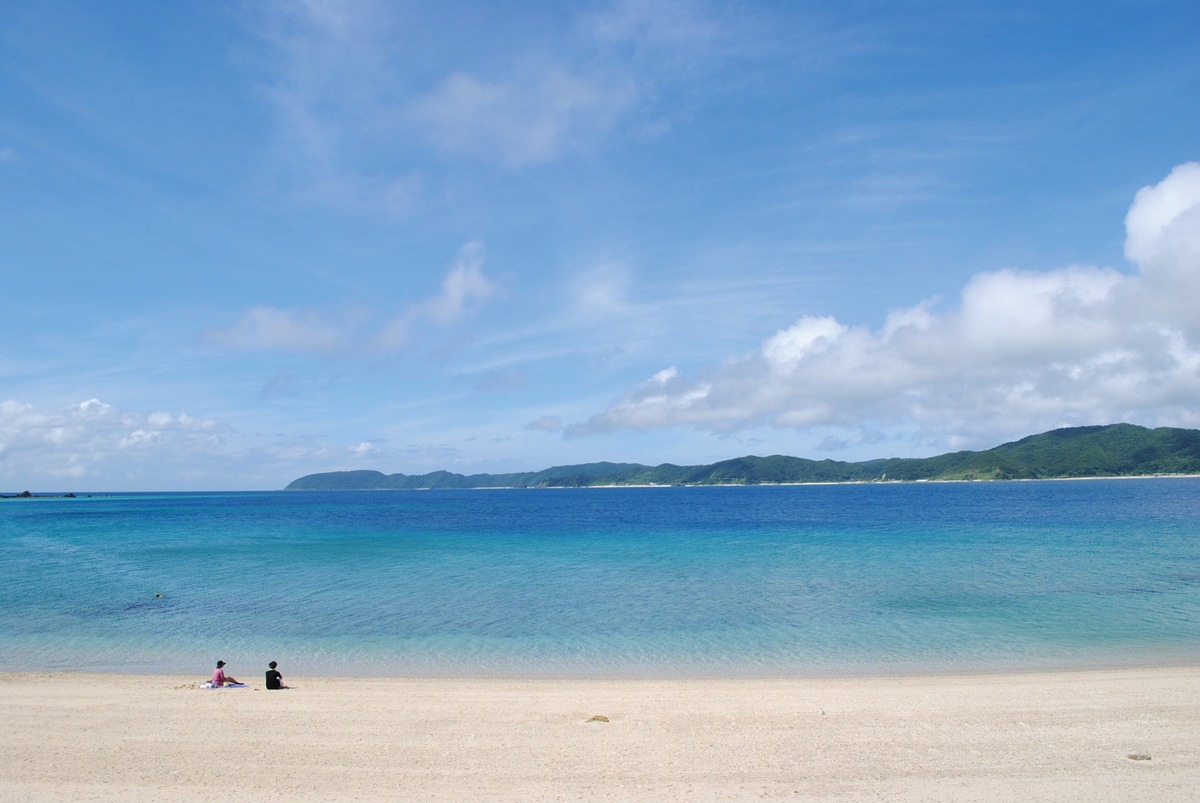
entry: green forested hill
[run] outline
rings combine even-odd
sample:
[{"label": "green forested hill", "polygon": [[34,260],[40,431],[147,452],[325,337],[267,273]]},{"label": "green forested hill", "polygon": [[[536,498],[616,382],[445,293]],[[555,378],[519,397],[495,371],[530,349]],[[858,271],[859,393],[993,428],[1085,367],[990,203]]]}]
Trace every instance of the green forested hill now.
[{"label": "green forested hill", "polygon": [[607,462],[555,467],[536,472],[464,475],[441,471],[423,475],[386,474],[376,471],[345,471],[307,475],[288,484],[287,490],[339,490],[530,487],[581,487],[603,485],[722,485],[780,483],[1000,479],[1136,476],[1162,474],[1200,474],[1200,431],[1169,428],[1150,429],[1128,424],[1058,429],[979,452],[965,451],[918,459],[890,458],[853,463],[828,460],[817,461],[778,455],[765,457],[747,456],[702,466],[646,465]]}]

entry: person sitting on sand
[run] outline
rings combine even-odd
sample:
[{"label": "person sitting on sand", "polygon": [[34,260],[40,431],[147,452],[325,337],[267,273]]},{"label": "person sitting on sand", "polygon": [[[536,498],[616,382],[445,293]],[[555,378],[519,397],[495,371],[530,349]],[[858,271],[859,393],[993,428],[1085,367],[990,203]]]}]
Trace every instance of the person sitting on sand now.
[{"label": "person sitting on sand", "polygon": [[218,660],[211,681],[211,686],[215,688],[225,686],[232,686],[240,683],[236,679],[226,675],[223,668],[226,663],[222,660]]},{"label": "person sitting on sand", "polygon": [[265,674],[265,679],[266,689],[271,690],[276,690],[289,688],[283,684],[283,679],[281,674],[277,669],[277,661],[269,661],[269,668]]}]

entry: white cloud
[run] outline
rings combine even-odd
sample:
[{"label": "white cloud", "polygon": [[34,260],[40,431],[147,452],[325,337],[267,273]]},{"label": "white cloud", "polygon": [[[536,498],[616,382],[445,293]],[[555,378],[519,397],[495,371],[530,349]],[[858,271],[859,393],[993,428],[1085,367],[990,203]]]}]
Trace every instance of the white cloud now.
[{"label": "white cloud", "polygon": [[588,319],[608,319],[628,313],[631,307],[628,297],[631,285],[631,280],[628,269],[621,265],[605,265],[579,274],[570,287],[573,307],[572,320],[581,317]]},{"label": "white cloud", "polygon": [[96,482],[104,483],[114,468],[126,462],[176,465],[189,454],[210,453],[220,447],[229,432],[213,419],[193,417],[185,413],[153,412],[149,414],[122,411],[97,399],[90,399],[58,410],[42,410],[14,400],[0,401],[0,477],[8,484],[55,477],[76,480],[87,477]]},{"label": "white cloud", "polygon": [[728,361],[693,379],[672,368],[662,371],[590,420],[566,428],[570,435],[688,425],[719,432],[758,427],[855,429],[878,422],[905,425],[929,433],[969,440],[976,432],[1018,434],[1061,425],[1123,421],[1194,426],[1200,423],[1200,313],[1194,302],[1200,285],[1200,165],[1190,163],[1175,169],[1165,180],[1138,193],[1127,218],[1127,253],[1141,272],[1131,276],[1111,269],[1074,266],[1045,272],[1002,270],[976,275],[963,289],[958,309],[939,313],[933,300],[891,312],[880,331],[844,324],[831,317],[808,317],[766,339],[758,351]]},{"label": "white cloud", "polygon": [[496,286],[483,275],[484,251],[481,243],[473,240],[462,247],[442,282],[439,293],[404,310],[389,321],[376,336],[376,345],[388,352],[403,347],[409,340],[413,329],[426,321],[442,327],[451,326],[476,311],[496,293]]},{"label": "white cloud", "polygon": [[632,103],[635,95],[629,85],[603,83],[597,79],[585,78],[558,67],[550,67],[501,82],[484,80],[463,72],[449,76],[432,92],[415,103],[410,116],[424,128],[427,136],[440,150],[482,158],[513,168],[550,161],[567,152],[588,148],[611,128]]},{"label": "white cloud", "polygon": [[425,303],[424,307],[430,318],[441,325],[448,325],[476,310],[495,293],[495,287],[482,273],[484,255],[482,243],[472,241],[461,248],[452,267],[442,282],[441,293]]},{"label": "white cloud", "polygon": [[1200,163],[1190,162],[1177,167],[1160,183],[1140,190],[1126,218],[1126,256],[1140,266],[1143,279],[1142,296],[1136,300],[1144,305],[1141,314],[1147,318],[1157,317],[1187,332],[1192,338],[1200,337],[1200,316],[1196,312],[1196,300],[1200,295],[1200,267],[1196,264],[1200,250]]},{"label": "white cloud", "polygon": [[525,425],[525,429],[529,430],[547,432],[557,432],[561,430],[563,422],[559,416],[549,415],[543,415],[529,422]]},{"label": "white cloud", "polygon": [[261,18],[257,27],[271,54],[264,94],[274,114],[278,150],[272,167],[280,187],[300,198],[403,217],[430,195],[426,182],[431,173],[427,150],[516,169],[542,164],[591,149],[625,128],[643,134],[665,130],[663,120],[647,120],[666,85],[683,75],[693,76],[720,65],[723,53],[714,44],[729,36],[730,20],[715,20],[712,7],[690,2],[617,2],[559,21],[553,30],[532,27],[522,38],[474,54],[464,49],[447,53],[446,64],[429,74],[429,61],[413,62],[408,54],[435,36],[457,43],[461,15],[440,16],[395,3],[361,2],[356,3],[277,0]]},{"label": "white cloud", "polygon": [[621,0],[589,18],[588,22],[597,38],[618,42],[640,42],[662,47],[673,45],[703,43],[718,39],[721,31],[716,22],[695,2],[688,0],[669,2],[662,0]]},{"label": "white cloud", "polygon": [[283,310],[260,304],[249,310],[231,328],[211,330],[206,337],[207,342],[235,349],[250,351],[282,351],[331,355],[343,350],[351,340],[352,334],[346,326],[328,323],[315,311]]},{"label": "white cloud", "polygon": [[1143,188],[1135,195],[1135,201],[1126,218],[1127,238],[1125,252],[1130,261],[1142,265],[1143,272],[1153,272],[1175,264],[1181,258],[1194,257],[1196,240],[1200,235],[1200,204],[1196,203],[1200,195],[1200,163],[1190,162],[1177,167],[1159,184]]},{"label": "white cloud", "polygon": [[[328,357],[396,350],[406,345],[414,328],[429,323],[442,327],[450,327],[474,313],[497,293],[497,287],[483,274],[484,254],[481,243],[471,241],[461,248],[435,295],[410,305],[381,325],[369,326],[367,312],[357,310],[334,319],[316,310],[289,310],[261,304],[252,308],[230,327],[210,329],[203,338],[206,343],[233,350],[267,352],[288,352]],[[290,375],[279,377],[280,382],[266,395],[279,395],[290,383]]]},{"label": "white cloud", "polygon": [[348,458],[369,458],[382,454],[377,444],[367,441],[343,448],[331,448],[312,434],[283,435],[241,431],[215,418],[194,416],[184,412],[123,410],[94,398],[51,410],[8,398],[0,402],[0,491],[78,491],[260,489],[280,488],[296,476],[296,465],[311,466],[313,471],[343,469]]},{"label": "white cloud", "polygon": [[1117,271],[1091,268],[1071,267],[1044,273],[1028,271],[1003,270],[974,277],[964,289],[955,327],[959,335],[970,347],[969,356],[994,361],[1006,359],[1021,360],[1046,357],[1067,358],[1076,355],[1084,356],[1119,339],[1124,326],[1112,305],[1119,301],[1116,291],[1128,279]]},{"label": "white cloud", "polygon": [[848,329],[831,317],[804,317],[788,329],[779,332],[765,342],[762,348],[762,354],[764,358],[781,366],[798,365],[806,356],[817,354],[833,347]]},{"label": "white cloud", "polygon": [[397,121],[405,84],[404,12],[395,5],[367,0],[277,0],[248,8],[246,14],[267,46],[262,94],[273,114],[275,147],[264,165],[265,174],[281,191],[301,201],[334,206],[351,211],[396,218],[408,215],[426,192],[417,165],[397,160],[397,144],[412,137]]},{"label": "white cloud", "polygon": [[347,448],[347,450],[352,456],[357,458],[372,457],[381,453],[381,450],[375,445],[367,440]]}]

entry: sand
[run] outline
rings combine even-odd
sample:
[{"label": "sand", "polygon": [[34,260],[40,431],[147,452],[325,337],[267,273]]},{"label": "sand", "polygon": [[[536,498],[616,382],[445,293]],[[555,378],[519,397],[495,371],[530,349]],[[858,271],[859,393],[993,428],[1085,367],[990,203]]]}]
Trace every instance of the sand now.
[{"label": "sand", "polygon": [[1058,673],[851,679],[707,680],[322,679],[286,676],[293,689],[268,693],[256,673],[248,690],[199,690],[203,677],[29,673],[0,673],[0,800],[264,800],[686,800],[1155,801],[1192,801],[1200,794],[1200,667]]}]

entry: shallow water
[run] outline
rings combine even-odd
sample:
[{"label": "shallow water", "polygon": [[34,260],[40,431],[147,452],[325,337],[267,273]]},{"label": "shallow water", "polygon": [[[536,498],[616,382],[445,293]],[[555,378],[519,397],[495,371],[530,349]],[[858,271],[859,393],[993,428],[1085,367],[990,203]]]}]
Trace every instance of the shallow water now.
[{"label": "shallow water", "polygon": [[271,658],[293,673],[472,675],[799,675],[1085,667],[1193,661],[1200,655],[1200,478],[1071,482],[528,490],[157,494],[0,501],[0,669],[69,668],[95,670],[207,672],[220,656],[232,672],[256,672]]}]

